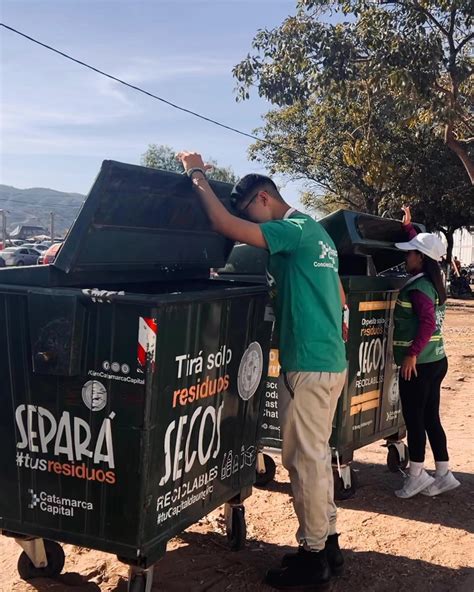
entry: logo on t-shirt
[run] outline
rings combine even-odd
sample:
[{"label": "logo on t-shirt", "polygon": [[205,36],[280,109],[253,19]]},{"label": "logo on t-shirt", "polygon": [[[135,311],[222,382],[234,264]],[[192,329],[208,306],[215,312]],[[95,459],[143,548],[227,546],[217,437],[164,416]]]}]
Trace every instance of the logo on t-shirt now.
[{"label": "logo on t-shirt", "polygon": [[271,300],[275,300],[276,299],[277,291],[276,281],[274,277],[267,269],[266,272],[266,278],[267,284],[269,288],[269,292]]},{"label": "logo on t-shirt", "polygon": [[267,284],[269,288],[274,288],[276,285],[276,281],[275,279],[270,273],[267,268],[266,272],[266,276]]},{"label": "logo on t-shirt", "polygon": [[327,268],[332,269],[337,272],[338,270],[338,259],[337,250],[327,243],[321,240],[317,242],[320,248],[319,258],[313,264],[315,268]]}]

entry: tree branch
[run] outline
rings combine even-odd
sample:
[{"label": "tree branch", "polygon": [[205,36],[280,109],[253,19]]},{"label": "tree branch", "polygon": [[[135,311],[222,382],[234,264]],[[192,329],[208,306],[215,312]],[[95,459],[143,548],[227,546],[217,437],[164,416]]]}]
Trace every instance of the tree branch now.
[{"label": "tree branch", "polygon": [[[467,118],[461,108],[456,108],[456,111],[459,117],[466,127],[468,128],[469,132],[473,131],[474,133],[474,123],[472,118]],[[458,137],[458,141],[460,141],[459,139]],[[459,105],[456,106],[459,107]]]},{"label": "tree branch", "polygon": [[470,34],[464,39],[460,42],[455,50],[455,52],[456,54],[460,52],[460,51],[464,46],[465,45],[474,38],[474,32]]},{"label": "tree branch", "polygon": [[446,144],[459,158],[463,164],[469,176],[471,182],[474,186],[474,162],[470,158],[466,148],[462,145],[455,139],[452,127],[452,123],[451,122],[446,125],[445,136],[445,140]]},{"label": "tree branch", "polygon": [[428,19],[432,21],[441,32],[447,37],[449,37],[449,33],[447,29],[434,17],[434,15],[424,8],[415,0],[413,2],[413,4],[408,3],[397,0],[382,0],[382,4],[396,4],[405,8],[418,10],[418,11],[423,13]]},{"label": "tree branch", "polygon": [[420,11],[428,17],[438,28],[446,37],[449,37],[449,33],[447,29],[435,18],[433,14],[428,11],[418,4],[417,0],[414,0],[414,7]]},{"label": "tree branch", "polygon": [[450,17],[450,24],[449,31],[448,31],[450,38],[453,35],[455,26],[456,8],[454,8],[451,10]]},{"label": "tree branch", "polygon": [[436,82],[434,84],[435,88],[441,92],[442,92],[448,95],[449,97],[452,94],[450,90],[441,86]]}]

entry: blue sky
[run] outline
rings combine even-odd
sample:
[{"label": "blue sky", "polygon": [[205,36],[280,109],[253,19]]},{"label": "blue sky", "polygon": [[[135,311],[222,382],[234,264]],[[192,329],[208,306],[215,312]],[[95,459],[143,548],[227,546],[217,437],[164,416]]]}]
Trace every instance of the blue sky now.
[{"label": "blue sky", "polygon": [[[104,158],[137,164],[149,143],[167,144],[177,149],[193,149],[215,158],[221,165],[231,165],[237,174],[266,171],[259,163],[247,161],[247,148],[252,141],[179,112],[72,63],[2,28],[0,32],[1,69],[1,156],[0,183],[22,187],[46,187],[66,191],[87,192]],[[246,131],[251,131],[260,125],[262,115],[271,107],[254,92],[250,101],[236,104],[231,69],[248,53],[253,36],[259,28],[275,26],[295,10],[295,0],[132,0],[27,0],[2,0],[2,22],[95,66],[174,102]],[[278,180],[290,202],[297,205],[298,186]]]}]

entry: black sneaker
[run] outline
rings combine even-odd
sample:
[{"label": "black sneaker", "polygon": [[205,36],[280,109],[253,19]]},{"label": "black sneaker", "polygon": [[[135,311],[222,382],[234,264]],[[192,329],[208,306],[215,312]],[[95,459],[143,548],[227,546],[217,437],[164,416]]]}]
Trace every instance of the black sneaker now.
[{"label": "black sneaker", "polygon": [[327,589],[331,578],[331,574],[325,550],[317,552],[311,552],[303,550],[300,552],[298,561],[292,561],[289,566],[276,569],[268,570],[265,580],[266,584],[278,590],[284,590],[288,592],[316,592]]},{"label": "black sneaker", "polygon": [[344,557],[340,548],[338,540],[340,534],[334,534],[329,536],[326,542],[325,549],[327,554],[328,562],[332,575],[337,576],[342,576],[344,572]]},{"label": "black sneaker", "polygon": [[[328,563],[331,571],[331,575],[336,576],[341,576],[344,572],[344,558],[338,543],[339,534],[328,535],[325,547]],[[297,562],[299,563],[304,556],[305,550],[301,545],[296,553],[290,553],[283,556],[281,564],[282,567],[289,567],[292,563]]]}]

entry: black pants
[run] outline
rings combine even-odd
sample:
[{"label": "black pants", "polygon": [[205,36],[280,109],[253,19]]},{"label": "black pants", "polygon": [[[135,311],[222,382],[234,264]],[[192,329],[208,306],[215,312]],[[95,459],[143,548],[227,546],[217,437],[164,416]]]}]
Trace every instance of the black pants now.
[{"label": "black pants", "polygon": [[448,367],[447,358],[435,362],[416,365],[417,377],[412,374],[411,381],[406,381],[400,376],[399,384],[403,415],[406,423],[409,454],[410,459],[414,462],[423,462],[425,458],[426,438],[427,433],[435,461],[449,461],[446,436],[441,423],[439,413],[441,384],[447,372]]}]

